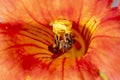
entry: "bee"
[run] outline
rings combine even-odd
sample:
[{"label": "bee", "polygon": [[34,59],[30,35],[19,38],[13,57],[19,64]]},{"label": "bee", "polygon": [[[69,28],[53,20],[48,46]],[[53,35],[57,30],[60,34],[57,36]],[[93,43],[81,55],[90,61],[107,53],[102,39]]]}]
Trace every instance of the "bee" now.
[{"label": "bee", "polygon": [[74,36],[70,34],[64,34],[63,39],[59,40],[58,41],[58,36],[55,37],[55,41],[54,44],[49,46],[49,51],[50,51],[55,54],[59,53],[60,52],[64,53],[65,52],[66,52],[71,49],[73,45],[75,42]]},{"label": "bee", "polygon": [[49,51],[50,51],[54,54],[57,54],[62,52],[62,53],[66,52],[71,49],[71,48],[73,45],[75,41],[74,36],[72,34],[71,30],[72,26],[72,22],[71,22],[67,20],[57,20],[55,21],[51,23],[50,22],[50,26],[53,26],[53,32],[55,33],[54,44],[52,44],[48,47]]}]

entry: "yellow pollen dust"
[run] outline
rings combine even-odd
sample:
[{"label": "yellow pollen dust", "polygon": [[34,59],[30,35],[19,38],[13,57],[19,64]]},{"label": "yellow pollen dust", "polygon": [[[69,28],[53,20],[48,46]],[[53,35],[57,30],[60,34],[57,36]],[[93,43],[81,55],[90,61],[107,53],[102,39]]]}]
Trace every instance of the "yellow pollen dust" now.
[{"label": "yellow pollen dust", "polygon": [[66,34],[70,34],[71,32],[72,24],[73,23],[67,20],[55,20],[55,21],[50,23],[50,26],[53,26],[53,31],[58,37],[59,39],[61,35],[59,34],[63,32]]}]

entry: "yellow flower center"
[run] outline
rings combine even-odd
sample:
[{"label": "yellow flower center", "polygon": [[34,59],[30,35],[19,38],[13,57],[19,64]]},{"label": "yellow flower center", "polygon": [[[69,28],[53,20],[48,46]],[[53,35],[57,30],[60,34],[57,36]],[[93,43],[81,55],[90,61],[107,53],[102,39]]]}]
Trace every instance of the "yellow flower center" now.
[{"label": "yellow flower center", "polygon": [[79,33],[74,29],[72,29],[72,22],[67,20],[55,20],[55,21],[50,23],[50,27],[51,25],[53,29],[53,33],[55,34],[55,39],[53,40],[56,40],[52,43],[54,44],[49,46],[49,50],[54,54],[58,56],[57,57],[59,56],[68,57],[76,57],[83,56],[85,52],[86,49],[84,48],[86,48],[85,43],[80,33]]}]

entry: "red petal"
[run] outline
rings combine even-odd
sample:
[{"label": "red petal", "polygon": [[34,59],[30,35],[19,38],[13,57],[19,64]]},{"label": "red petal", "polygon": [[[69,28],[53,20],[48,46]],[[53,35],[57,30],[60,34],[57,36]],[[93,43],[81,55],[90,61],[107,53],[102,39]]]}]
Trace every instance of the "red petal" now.
[{"label": "red petal", "polygon": [[94,35],[93,36],[90,46],[91,47],[88,52],[89,54],[90,52],[90,56],[89,56],[92,61],[92,63],[96,64],[100,70],[104,72],[110,80],[119,80],[120,78],[120,61],[119,63],[120,55],[120,50],[119,52],[120,48],[120,12],[117,8],[113,8],[112,10],[108,12],[108,13],[104,18],[97,28],[97,29]]},{"label": "red petal", "polygon": [[[47,50],[47,46],[51,41],[50,32],[47,38],[49,41],[46,41],[45,32],[47,35],[47,31],[51,30],[49,29],[46,31],[43,30],[45,27],[39,30],[37,29],[41,27],[40,26],[36,28],[35,26],[27,26],[16,23],[15,24],[11,23],[13,24],[0,24],[0,42],[1,40],[0,47],[0,76],[2,76],[0,79],[5,80],[9,80],[10,78],[13,80],[17,80],[21,79],[22,80],[26,79],[37,80],[39,79],[44,80],[63,80],[86,79],[86,78],[90,80],[93,79],[99,78],[98,70],[90,63],[82,59],[80,61],[74,58],[69,58],[71,59],[65,58],[58,58],[54,60],[53,58],[53,60],[49,57],[53,54],[50,54]],[[42,52],[47,52],[46,54],[44,53],[42,55]],[[43,57],[48,57],[48,60]],[[38,57],[35,57],[35,55],[38,55]],[[37,35],[37,38],[34,37]],[[49,36],[50,39],[48,39]],[[43,40],[40,39],[45,39]],[[32,29],[32,33],[31,31]],[[38,35],[39,33],[39,37]]]},{"label": "red petal", "polygon": [[[70,59],[66,58],[62,59],[63,58],[60,58],[54,61],[50,64],[49,69],[46,70],[45,68],[41,68],[40,70],[40,67],[37,71],[35,70],[31,71],[31,75],[30,76],[32,80],[36,79],[47,80],[52,80],[50,79],[55,80],[102,80],[100,76],[99,75],[98,69],[96,69],[96,67],[90,63],[89,62],[89,61],[83,59],[79,60],[71,58]],[[35,72],[37,73],[34,73]]]},{"label": "red petal", "polygon": [[[9,80],[11,78],[13,80],[20,80],[18,79],[24,80],[27,76],[28,75],[27,71],[28,71],[32,68],[39,67],[37,66],[41,63],[40,62],[37,57],[36,59],[34,56],[38,54],[38,55],[43,52],[48,52],[48,51],[44,49],[48,47],[47,46],[52,40],[51,41],[52,37],[50,30],[50,29],[45,28],[45,27],[41,29],[40,25],[39,27],[33,26],[35,27],[28,25],[27,26],[16,22],[17,23],[0,23],[0,42],[1,40],[0,47],[0,72],[1,80]],[[46,38],[50,38],[50,40],[46,40]],[[48,35],[47,37],[45,36]],[[45,53],[44,55],[46,55]],[[47,56],[49,56],[48,54]]]},{"label": "red petal", "polygon": [[[0,41],[1,39],[0,48],[0,76],[2,76],[0,79],[4,80],[8,80],[10,79],[15,80],[19,80],[19,79],[23,80],[27,79],[36,80],[74,80],[100,80],[99,72],[96,66],[92,65],[89,60],[83,59],[78,60],[77,58],[63,58],[51,59],[50,56],[52,54],[48,53],[46,54],[48,54],[47,57],[45,53],[42,54],[42,52],[47,52],[46,47],[47,42],[46,40],[42,43],[43,42],[39,39],[37,39],[41,41],[37,42],[37,40],[31,40],[33,39],[31,38],[36,39],[34,34],[38,34],[37,31],[33,31],[38,29],[35,28],[35,27],[27,25],[27,29],[26,26],[17,23],[15,24],[0,24]],[[33,34],[26,34],[32,29]],[[43,37],[43,35],[42,33],[38,35],[41,37]],[[43,32],[46,33],[41,29],[39,32]],[[38,53],[38,58],[37,56],[35,57],[36,54]],[[42,46],[43,50],[41,48]],[[51,36],[46,36],[49,37]],[[49,40],[50,41],[51,37]],[[47,58],[49,59],[44,59]],[[49,31],[48,29],[47,31]],[[45,37],[44,35],[44,39]]]},{"label": "red petal", "polygon": [[38,23],[48,24],[50,22],[57,19],[64,19],[71,20],[77,22],[81,20],[82,23],[84,20],[85,24],[87,20],[92,17],[96,17],[99,18],[104,15],[105,12],[110,8],[111,0],[94,0],[90,1],[86,0],[68,0],[70,1],[62,0],[44,0],[12,0],[0,0],[0,18],[4,21],[10,22],[13,21],[21,21],[30,22],[34,20]]}]

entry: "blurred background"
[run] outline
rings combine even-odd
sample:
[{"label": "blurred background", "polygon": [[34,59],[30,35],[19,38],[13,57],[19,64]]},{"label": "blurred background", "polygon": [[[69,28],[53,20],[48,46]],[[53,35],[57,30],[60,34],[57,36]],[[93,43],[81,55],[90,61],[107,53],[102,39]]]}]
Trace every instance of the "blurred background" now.
[{"label": "blurred background", "polygon": [[112,7],[116,7],[118,4],[118,0],[112,0],[114,1],[112,5]]}]

